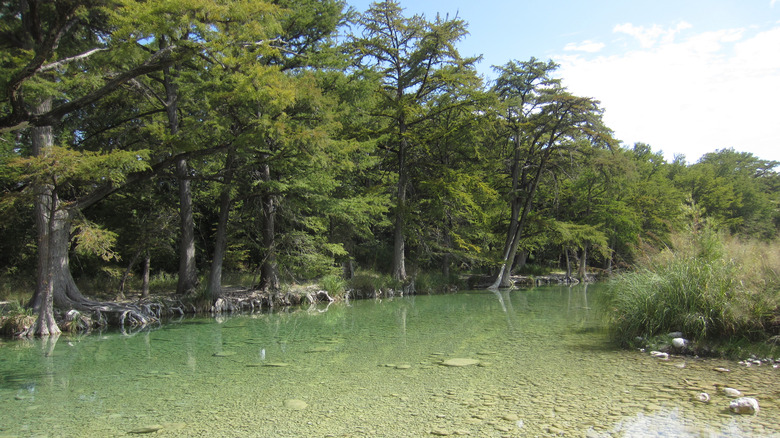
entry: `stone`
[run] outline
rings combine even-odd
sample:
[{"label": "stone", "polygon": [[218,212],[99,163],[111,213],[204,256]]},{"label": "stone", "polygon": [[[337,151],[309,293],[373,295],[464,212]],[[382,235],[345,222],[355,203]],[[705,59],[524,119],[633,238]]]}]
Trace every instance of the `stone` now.
[{"label": "stone", "polygon": [[668,360],[669,356],[669,354],[664,352],[655,351],[651,351],[650,354],[653,357],[658,358],[664,360]]},{"label": "stone", "polygon": [[696,400],[703,403],[709,403],[710,399],[710,395],[705,392],[702,392],[696,396]]},{"label": "stone", "polygon": [[688,341],[681,337],[676,337],[672,339],[672,345],[676,348],[681,349],[685,347],[687,345]]},{"label": "stone", "polygon": [[153,433],[163,429],[163,426],[159,425],[148,425],[150,426],[146,426],[133,429],[128,432],[130,434],[144,434]]},{"label": "stone", "polygon": [[729,369],[722,367],[717,367],[712,369],[715,371],[721,373],[726,373],[730,372],[730,369]]},{"label": "stone", "polygon": [[438,436],[449,436],[450,434],[449,432],[443,429],[434,429],[429,432],[433,435]]},{"label": "stone", "polygon": [[465,358],[453,358],[442,361],[441,364],[442,365],[450,367],[463,367],[467,366],[476,365],[480,363],[480,361],[475,359]]},{"label": "stone", "polygon": [[519,417],[515,414],[507,414],[502,417],[503,420],[509,421],[513,421],[515,422],[519,420]]},{"label": "stone", "polygon": [[283,402],[285,408],[296,410],[302,410],[307,408],[308,404],[305,402],[301,400],[295,399],[288,399]]},{"label": "stone", "polygon": [[726,388],[723,388],[723,393],[728,397],[736,398],[742,396],[742,394],[739,390],[732,388],[728,387],[724,387]]},{"label": "stone", "polygon": [[395,367],[395,368],[401,370],[410,369],[411,367],[411,365],[407,364],[400,364]]},{"label": "stone", "polygon": [[751,414],[756,415],[759,411],[759,405],[757,400],[753,398],[746,397],[742,397],[731,401],[729,405],[729,409],[733,412],[737,414]]}]

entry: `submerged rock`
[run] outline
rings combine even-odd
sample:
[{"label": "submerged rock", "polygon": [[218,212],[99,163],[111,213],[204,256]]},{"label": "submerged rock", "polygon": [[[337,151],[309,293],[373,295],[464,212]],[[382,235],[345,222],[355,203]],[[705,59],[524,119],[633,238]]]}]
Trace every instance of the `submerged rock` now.
[{"label": "submerged rock", "polygon": [[288,399],[284,401],[284,406],[289,409],[296,410],[302,410],[307,408],[309,405],[305,402],[301,400],[295,399]]},{"label": "submerged rock", "polygon": [[732,412],[739,414],[757,414],[759,410],[759,405],[757,400],[753,398],[746,397],[742,397],[734,400],[730,402],[729,407]]},{"label": "submerged rock", "polygon": [[133,429],[128,432],[130,434],[144,434],[153,433],[163,429],[163,425],[148,425],[150,426],[146,426]]},{"label": "submerged rock", "polygon": [[476,365],[480,363],[480,361],[475,359],[465,358],[450,358],[452,359],[447,359],[441,362],[441,365],[452,367],[463,367],[467,366]]},{"label": "submerged rock", "polygon": [[687,340],[681,337],[676,337],[672,339],[672,344],[675,348],[680,349],[684,348],[688,344]]},{"label": "submerged rock", "polygon": [[702,392],[696,396],[696,400],[703,403],[709,403],[710,399],[710,395],[705,392]]},{"label": "submerged rock", "polygon": [[723,393],[728,397],[736,398],[737,397],[741,397],[742,393],[738,390],[733,388],[728,387],[724,387],[726,388],[723,388]]}]

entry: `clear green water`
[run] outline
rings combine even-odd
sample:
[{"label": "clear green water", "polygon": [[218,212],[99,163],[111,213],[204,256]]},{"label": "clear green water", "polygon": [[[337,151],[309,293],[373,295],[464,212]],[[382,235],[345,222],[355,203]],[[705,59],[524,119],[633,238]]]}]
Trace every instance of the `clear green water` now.
[{"label": "clear green water", "polygon": [[[182,437],[198,436],[327,437],[468,435],[476,437],[511,436],[780,436],[780,370],[768,366],[745,368],[733,362],[682,358],[660,361],[645,353],[614,350],[608,343],[595,310],[597,286],[568,288],[558,287],[500,293],[478,292],[377,301],[366,300],[289,313],[236,316],[222,319],[186,319],[131,336],[113,333],[45,341],[6,341],[0,348],[0,436],[128,436],[128,432],[156,431],[147,436]],[[738,416],[727,412],[729,399],[719,393],[716,385],[730,386],[758,399],[762,409],[757,416]],[[481,364],[464,367],[446,367],[438,364],[448,358],[475,358]],[[712,396],[712,403],[702,404],[691,399],[704,390]],[[290,399],[307,403],[303,410],[284,405]],[[714,372],[715,367],[731,368],[729,373]]]}]

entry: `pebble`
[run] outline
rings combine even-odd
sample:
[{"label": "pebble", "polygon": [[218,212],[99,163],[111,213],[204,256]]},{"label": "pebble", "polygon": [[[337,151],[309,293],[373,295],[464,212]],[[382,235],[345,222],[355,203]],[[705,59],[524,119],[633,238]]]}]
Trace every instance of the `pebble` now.
[{"label": "pebble", "polygon": [[481,361],[475,359],[465,358],[450,358],[452,359],[447,359],[441,362],[441,365],[452,367],[462,367],[476,365]]},{"label": "pebble", "polygon": [[433,435],[438,436],[449,436],[450,434],[450,432],[446,430],[442,429],[434,429],[429,432]]},{"label": "pebble", "polygon": [[726,388],[723,388],[723,393],[728,397],[736,398],[742,396],[742,394],[739,390],[732,388],[728,387],[724,387]]},{"label": "pebble", "polygon": [[515,414],[507,414],[502,417],[503,420],[510,421],[518,421],[519,419],[519,417]]}]

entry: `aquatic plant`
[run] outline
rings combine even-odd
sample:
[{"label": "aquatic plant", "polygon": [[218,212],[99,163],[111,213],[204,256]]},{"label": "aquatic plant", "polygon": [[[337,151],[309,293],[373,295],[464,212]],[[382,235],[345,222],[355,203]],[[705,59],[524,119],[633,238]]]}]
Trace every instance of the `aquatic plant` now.
[{"label": "aquatic plant", "polygon": [[321,280],[321,284],[323,289],[328,292],[329,295],[334,298],[343,295],[346,290],[347,282],[342,276],[333,274],[325,275]]}]

